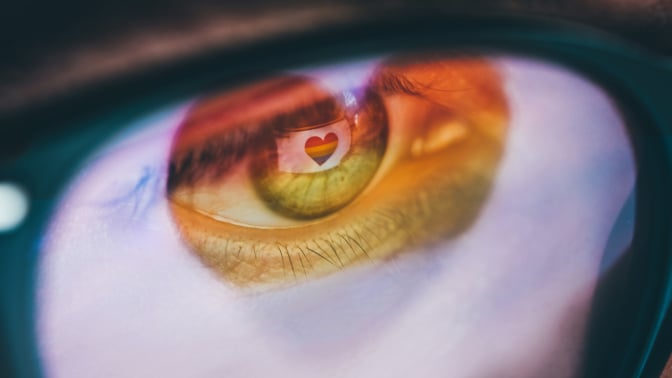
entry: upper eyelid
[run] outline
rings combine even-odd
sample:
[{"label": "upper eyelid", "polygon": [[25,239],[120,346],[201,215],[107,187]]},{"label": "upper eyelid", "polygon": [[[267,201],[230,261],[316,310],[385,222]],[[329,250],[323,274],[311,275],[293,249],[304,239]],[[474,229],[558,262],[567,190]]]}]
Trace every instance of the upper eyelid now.
[{"label": "upper eyelid", "polygon": [[[234,120],[227,120],[228,123],[234,126],[241,123],[260,122],[271,120],[281,115],[288,114],[303,107],[311,107],[324,97],[314,98],[307,102],[303,99],[297,100],[287,92],[293,90],[298,94],[306,87],[285,86],[281,82],[280,85],[272,87],[269,92],[264,93],[263,97],[258,97],[253,93],[243,97],[241,102],[235,95],[233,101],[221,105],[219,109],[208,116],[214,121],[228,116]],[[423,89],[409,80],[402,73],[386,73],[371,81],[360,83],[360,86],[368,86],[382,94],[388,95],[399,94],[406,94],[415,96],[421,94]],[[277,100],[278,96],[284,97],[281,106],[273,106],[270,112],[265,104]],[[205,140],[204,135],[209,135],[220,132],[223,127],[217,126],[214,132],[207,133],[202,127],[198,132],[200,138]],[[244,120],[237,119],[230,114],[244,114]],[[235,88],[225,92],[226,95],[231,96],[236,94]],[[308,83],[308,89],[315,93],[314,84]],[[189,138],[185,133],[181,139]],[[333,93],[329,95],[337,95]]]}]

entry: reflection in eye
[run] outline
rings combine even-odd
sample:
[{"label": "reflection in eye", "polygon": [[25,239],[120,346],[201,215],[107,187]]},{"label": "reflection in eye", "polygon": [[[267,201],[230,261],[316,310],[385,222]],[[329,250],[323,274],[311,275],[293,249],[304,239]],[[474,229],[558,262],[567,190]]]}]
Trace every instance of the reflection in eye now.
[{"label": "reflection in eye", "polygon": [[473,221],[489,190],[503,146],[504,130],[509,117],[500,75],[489,61],[477,59],[439,58],[416,58],[392,58],[372,66],[370,75],[347,87],[327,88],[316,78],[281,77],[212,96],[192,106],[175,137],[168,180],[168,192],[174,203],[173,214],[187,243],[202,261],[227,280],[242,286],[292,283],[342,270],[356,263],[379,261],[405,249],[455,236]]},{"label": "reflection in eye", "polygon": [[[547,60],[493,55],[469,59],[443,57],[436,58],[403,56],[300,70],[163,109],[149,109],[121,134],[87,159],[67,187],[42,242],[37,280],[36,331],[45,375],[59,377],[277,377],[305,378],[408,377],[577,376],[582,362],[595,286],[628,249],[633,222],[627,203],[637,177],[632,150],[618,107],[604,90],[580,74]],[[280,170],[280,161],[296,152],[280,147],[287,130],[304,125],[333,127],[317,136],[329,145],[332,132],[351,152],[360,141],[342,139],[343,119],[350,127],[367,102],[375,110],[381,103],[386,122],[368,122],[368,129],[382,128],[387,134],[380,160],[363,187],[346,200],[344,186],[336,189],[343,202],[323,214],[297,215],[294,205],[270,205],[279,196],[270,190],[263,194],[256,168],[273,144],[243,142],[264,126],[275,144],[279,169],[266,171],[267,180],[296,169],[295,175],[322,174],[348,159],[336,150],[320,165],[304,150],[306,165]],[[199,137],[201,130],[187,138],[189,125],[199,114],[220,113],[227,102],[240,121],[211,123],[220,139]],[[210,142],[212,156],[174,177],[167,165],[190,147],[204,151]],[[314,255],[305,275],[295,251],[304,245],[327,251],[338,268]],[[247,267],[225,263],[261,252],[264,245],[271,251],[263,264],[249,258]],[[308,120],[297,125],[282,118],[312,105],[321,112],[297,113]],[[251,296],[238,287],[283,287]],[[358,241],[357,232],[366,236],[368,258],[348,236]],[[249,146],[237,156],[214,145]],[[297,276],[295,281],[285,248],[281,257],[276,243],[288,247]],[[330,117],[320,104],[321,99],[333,103]],[[329,244],[342,248],[340,265]],[[294,95],[281,96],[291,83]],[[614,229],[624,237],[611,237]]]}]

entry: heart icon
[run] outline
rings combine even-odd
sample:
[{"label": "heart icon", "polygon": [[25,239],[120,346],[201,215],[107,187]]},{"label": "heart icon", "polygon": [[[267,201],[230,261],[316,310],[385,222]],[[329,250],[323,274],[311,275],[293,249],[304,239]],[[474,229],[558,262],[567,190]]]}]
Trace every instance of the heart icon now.
[{"label": "heart icon", "polygon": [[317,164],[321,165],[329,159],[336,149],[338,145],[338,138],[336,134],[330,131],[324,138],[313,136],[307,139],[305,143],[305,153],[312,158]]}]

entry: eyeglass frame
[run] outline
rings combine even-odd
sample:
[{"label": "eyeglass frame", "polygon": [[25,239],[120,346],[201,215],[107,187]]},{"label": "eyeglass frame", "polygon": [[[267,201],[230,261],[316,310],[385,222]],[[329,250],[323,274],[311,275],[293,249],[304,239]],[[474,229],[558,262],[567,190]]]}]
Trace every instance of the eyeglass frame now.
[{"label": "eyeglass frame", "polygon": [[212,90],[250,81],[288,68],[311,64],[330,63],[395,51],[406,52],[442,51],[491,56],[504,55],[529,56],[561,64],[580,73],[609,92],[618,104],[626,122],[636,161],[636,222],[632,246],[631,275],[625,304],[635,310],[624,356],[614,364],[613,356],[600,350],[599,344],[589,347],[583,373],[589,376],[606,373],[605,364],[613,364],[609,376],[628,377],[657,375],[672,351],[672,223],[672,102],[665,96],[672,86],[672,64],[663,57],[634,47],[607,34],[580,25],[531,18],[414,16],[404,17],[382,17],[376,22],[363,21],[326,29],[309,35],[291,35],[233,48],[212,49],[199,55],[170,62],[154,70],[131,73],[100,85],[0,116],[2,149],[12,148],[12,156],[0,156],[0,180],[20,183],[28,192],[31,202],[28,219],[17,229],[0,235],[0,288],[0,320],[3,326],[0,330],[0,370],[10,372],[14,376],[39,376],[42,372],[39,358],[35,322],[37,268],[43,235],[61,194],[90,153],[146,111]]}]

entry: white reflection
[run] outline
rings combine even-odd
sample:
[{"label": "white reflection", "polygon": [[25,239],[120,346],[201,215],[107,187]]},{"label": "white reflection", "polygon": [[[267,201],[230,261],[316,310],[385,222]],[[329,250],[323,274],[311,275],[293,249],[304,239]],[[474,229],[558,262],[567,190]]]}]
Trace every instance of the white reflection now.
[{"label": "white reflection", "polygon": [[[254,297],[241,297],[219,280],[181,245],[162,196],[151,196],[153,186],[162,188],[161,173],[169,151],[171,133],[184,109],[160,114],[146,121],[153,133],[109,150],[86,169],[72,187],[52,225],[40,268],[38,328],[45,369],[49,375],[64,377],[115,376],[132,377],[405,377],[570,376],[578,361],[587,314],[609,233],[634,184],[633,156],[620,118],[606,94],[582,78],[552,65],[508,57],[500,60],[513,116],[505,153],[492,194],[475,224],[459,238],[423,253],[404,255],[381,266],[357,268],[287,290]],[[135,190],[142,191],[137,201],[114,201]]]},{"label": "white reflection", "polygon": [[0,232],[5,232],[13,230],[21,224],[27,215],[28,209],[28,197],[26,193],[21,187],[14,183],[6,182],[0,182]]}]

